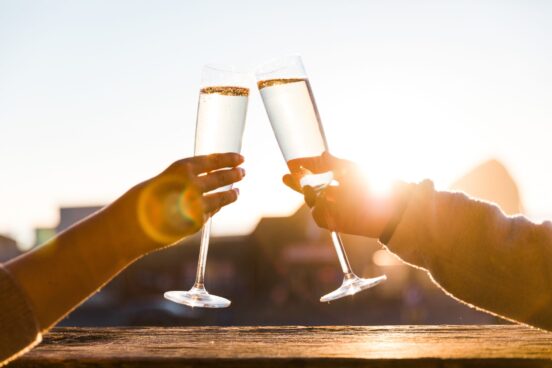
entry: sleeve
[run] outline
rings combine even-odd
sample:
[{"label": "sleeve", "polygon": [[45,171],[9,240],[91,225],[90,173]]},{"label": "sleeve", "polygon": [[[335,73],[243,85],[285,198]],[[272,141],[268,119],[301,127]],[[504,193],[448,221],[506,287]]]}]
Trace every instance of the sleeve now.
[{"label": "sleeve", "polygon": [[16,282],[7,271],[0,264],[0,367],[15,359],[41,342],[41,336],[38,324],[36,320],[30,304]]},{"label": "sleeve", "polygon": [[387,248],[406,262],[426,270],[436,284],[453,297],[473,307],[510,320],[524,323],[547,330],[552,330],[552,223],[535,224],[522,216],[508,217],[494,204],[469,198],[464,193],[442,192],[435,191],[431,182],[426,181],[420,184],[410,185],[410,194],[399,221],[387,242]]}]

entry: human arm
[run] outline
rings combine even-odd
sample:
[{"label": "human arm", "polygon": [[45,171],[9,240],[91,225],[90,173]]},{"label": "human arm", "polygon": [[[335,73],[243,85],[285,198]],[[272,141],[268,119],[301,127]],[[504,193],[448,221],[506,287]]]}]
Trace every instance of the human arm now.
[{"label": "human arm", "polygon": [[430,181],[411,186],[411,194],[401,219],[387,242],[387,248],[406,262],[429,271],[433,280],[451,296],[475,308],[489,312],[500,317],[552,331],[552,223],[535,224],[522,216],[508,217],[494,204],[470,198],[462,193],[436,191]]},{"label": "human arm", "polygon": [[[341,186],[331,187],[314,199],[312,212],[315,220],[320,226],[344,232],[378,238],[387,245],[389,250],[411,265],[427,270],[434,281],[450,295],[472,306],[505,318],[552,331],[552,223],[534,224],[522,216],[510,217],[505,215],[493,204],[473,199],[461,193],[441,192],[434,190],[432,183],[428,181],[418,184],[398,184],[387,196],[377,196],[371,193],[366,182],[360,179],[355,164],[325,154],[313,163],[312,170],[333,170]],[[284,179],[285,183],[297,189],[297,179],[288,174]]]},{"label": "human arm", "polygon": [[[200,229],[206,217],[237,199],[237,190],[230,190],[208,194],[203,194],[219,187],[239,181],[244,175],[244,170],[236,167],[244,161],[240,155],[230,153],[195,157],[177,161],[159,175],[135,186],[109,206],[80,222],[39,247],[7,263],[4,268],[5,274],[26,301],[36,323],[36,334],[27,338],[28,345],[37,340],[39,336],[100,288],[128,265],[145,254],[169,245]],[[0,362],[23,349],[25,345],[13,347],[10,352],[6,346],[0,346]],[[18,313],[17,308],[9,311],[9,306],[2,305],[1,316],[3,320],[10,319],[10,313]],[[0,338],[8,332],[0,325]]]}]

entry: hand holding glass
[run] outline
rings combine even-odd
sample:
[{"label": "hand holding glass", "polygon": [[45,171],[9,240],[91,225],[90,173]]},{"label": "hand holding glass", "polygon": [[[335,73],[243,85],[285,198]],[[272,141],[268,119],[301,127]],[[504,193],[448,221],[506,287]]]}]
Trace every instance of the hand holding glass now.
[{"label": "hand holding glass", "polygon": [[[305,169],[301,164],[301,160],[305,160],[319,156],[328,151],[328,147],[321,122],[310,85],[300,57],[293,56],[267,64],[260,68],[256,74],[259,89],[273,130],[283,155],[292,173],[301,177],[300,183],[303,188],[308,187],[319,193],[332,183],[334,177],[331,171],[324,173],[313,173]],[[331,236],[344,276],[342,285],[336,290],[322,297],[320,302],[327,302],[341,298],[375,286],[386,279],[385,275],[369,279],[361,278],[354,274],[352,270],[339,234],[331,231]]]}]

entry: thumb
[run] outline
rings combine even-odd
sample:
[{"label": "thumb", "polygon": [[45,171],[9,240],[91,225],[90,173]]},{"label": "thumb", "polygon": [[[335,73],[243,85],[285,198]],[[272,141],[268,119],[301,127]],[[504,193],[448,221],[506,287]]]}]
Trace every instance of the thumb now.
[{"label": "thumb", "polygon": [[285,185],[289,187],[297,192],[302,193],[302,190],[300,184],[297,179],[293,175],[289,174],[285,174],[282,179]]},{"label": "thumb", "polygon": [[335,209],[334,202],[327,197],[326,192],[322,192],[316,199],[315,204],[311,212],[314,219],[318,226],[325,228],[332,231],[337,229],[337,225],[336,218],[337,212]]},{"label": "thumb", "polygon": [[311,208],[316,204],[318,194],[317,193],[311,186],[305,186],[303,189],[304,198],[307,205]]}]

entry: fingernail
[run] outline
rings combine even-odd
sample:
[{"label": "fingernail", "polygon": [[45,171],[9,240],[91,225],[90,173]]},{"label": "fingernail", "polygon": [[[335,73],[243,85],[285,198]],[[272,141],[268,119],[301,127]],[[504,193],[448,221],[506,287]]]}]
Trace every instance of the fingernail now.
[{"label": "fingernail", "polygon": [[239,197],[240,192],[239,188],[233,188],[233,189],[236,193]]},{"label": "fingernail", "polygon": [[240,167],[241,168],[238,168],[239,171],[242,177],[243,177],[247,174],[246,173],[245,169],[244,169]]}]

